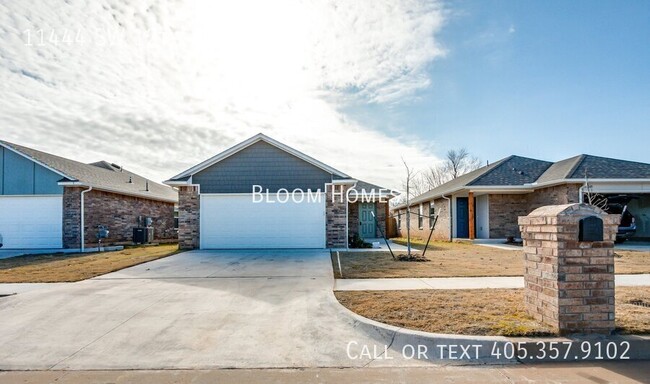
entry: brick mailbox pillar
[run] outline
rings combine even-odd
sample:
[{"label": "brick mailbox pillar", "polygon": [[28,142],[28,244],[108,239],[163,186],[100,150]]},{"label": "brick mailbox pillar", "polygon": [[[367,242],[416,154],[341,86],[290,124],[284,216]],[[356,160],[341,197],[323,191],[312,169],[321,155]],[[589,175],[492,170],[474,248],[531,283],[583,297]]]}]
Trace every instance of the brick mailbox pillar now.
[{"label": "brick mailbox pillar", "polygon": [[525,264],[525,303],[528,314],[549,326],[562,335],[574,333],[593,333],[610,334],[615,328],[615,313],[614,252],[613,248],[620,215],[609,215],[595,207],[583,203],[540,207],[527,216],[519,217],[519,224],[523,240]]}]

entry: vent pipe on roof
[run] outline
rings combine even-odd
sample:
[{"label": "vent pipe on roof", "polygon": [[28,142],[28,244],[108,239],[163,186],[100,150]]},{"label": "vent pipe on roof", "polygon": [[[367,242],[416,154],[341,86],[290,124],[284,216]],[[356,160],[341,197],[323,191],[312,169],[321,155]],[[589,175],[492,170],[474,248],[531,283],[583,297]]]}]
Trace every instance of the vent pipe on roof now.
[{"label": "vent pipe on roof", "polygon": [[147,179],[145,186],[145,189],[148,193],[149,189],[149,184]]},{"label": "vent pipe on roof", "polygon": [[128,183],[131,184],[133,183],[132,178],[130,175],[129,178]]}]

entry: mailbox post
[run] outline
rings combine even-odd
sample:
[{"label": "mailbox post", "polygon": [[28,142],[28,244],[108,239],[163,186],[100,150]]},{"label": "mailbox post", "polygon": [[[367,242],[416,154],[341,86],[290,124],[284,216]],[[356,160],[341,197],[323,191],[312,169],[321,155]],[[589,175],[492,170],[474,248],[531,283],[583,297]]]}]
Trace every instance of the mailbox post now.
[{"label": "mailbox post", "polygon": [[525,268],[524,272],[526,309],[529,314],[561,334],[582,333],[593,333],[610,334],[614,329],[615,312],[614,291],[614,242],[621,215],[609,215],[595,207],[583,203],[542,207],[519,219],[524,248]]}]

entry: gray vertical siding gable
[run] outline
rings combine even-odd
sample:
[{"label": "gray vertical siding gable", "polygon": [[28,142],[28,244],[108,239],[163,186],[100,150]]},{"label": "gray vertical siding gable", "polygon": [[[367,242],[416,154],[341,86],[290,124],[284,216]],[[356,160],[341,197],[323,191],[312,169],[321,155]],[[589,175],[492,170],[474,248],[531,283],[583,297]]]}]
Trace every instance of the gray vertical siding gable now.
[{"label": "gray vertical siding gable", "polygon": [[332,175],[328,172],[278,148],[265,142],[260,141],[209,167],[199,172],[193,176],[193,183],[200,185],[201,193],[251,193],[254,185],[260,185],[265,189],[275,192],[283,187],[291,191],[296,188],[316,190],[320,189],[324,192],[324,184],[332,181]]},{"label": "gray vertical siding gable", "polygon": [[57,184],[62,177],[58,174],[24,157],[0,146],[0,195],[17,195],[50,194],[63,194],[63,188]]}]

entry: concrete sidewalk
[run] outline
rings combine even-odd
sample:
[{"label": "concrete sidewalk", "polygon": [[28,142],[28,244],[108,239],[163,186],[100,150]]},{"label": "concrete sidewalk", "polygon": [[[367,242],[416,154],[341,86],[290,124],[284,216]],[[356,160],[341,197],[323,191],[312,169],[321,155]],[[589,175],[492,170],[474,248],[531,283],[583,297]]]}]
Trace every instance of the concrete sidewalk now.
[{"label": "concrete sidewalk", "polygon": [[[334,290],[343,291],[378,290],[406,290],[429,289],[471,289],[494,288],[524,288],[524,281],[523,277],[454,277],[450,278],[397,278],[375,279],[336,279]],[[616,275],[615,280],[617,286],[650,286],[650,274],[635,274],[631,275]]]},{"label": "concrete sidewalk", "polygon": [[567,383],[576,384],[588,382],[595,383],[645,383],[650,375],[650,365],[643,361],[600,361],[602,362],[550,363],[535,365],[524,364],[495,366],[432,366],[420,368],[342,368],[262,369],[188,370],[154,370],[146,371],[138,370],[118,371],[20,371],[0,372],[0,382],[15,383],[51,383],[70,384],[93,383],[134,383],[149,384],[194,383],[335,383],[345,382],[352,383],[483,383],[489,384],[504,383]]}]

